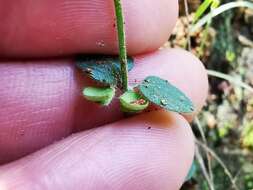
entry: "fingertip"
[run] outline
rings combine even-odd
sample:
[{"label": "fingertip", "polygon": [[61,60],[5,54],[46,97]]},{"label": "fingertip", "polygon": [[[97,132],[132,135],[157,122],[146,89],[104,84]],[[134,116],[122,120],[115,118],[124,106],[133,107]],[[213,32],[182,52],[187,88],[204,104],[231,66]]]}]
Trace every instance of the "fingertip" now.
[{"label": "fingertip", "polygon": [[122,2],[125,6],[126,14],[126,35],[128,51],[130,55],[150,52],[156,50],[162,46],[169,38],[176,23],[178,16],[178,0],[164,0],[154,1],[150,0],[138,1],[130,1],[126,0]]},{"label": "fingertip", "polygon": [[[0,1],[0,7],[9,7],[12,11],[7,13],[5,10],[1,11],[0,20],[4,20],[0,27],[0,32],[2,39],[0,46],[0,56],[15,57],[38,57],[59,56],[80,53],[92,53],[115,54],[118,52],[118,48],[113,1],[96,0],[88,1],[75,0],[73,1],[57,0],[57,1],[42,0],[35,1],[19,1],[19,3]],[[125,12],[126,34],[128,53],[132,55],[151,51],[159,48],[169,37],[176,22],[178,14],[178,0],[159,0],[155,1],[151,0],[141,0],[135,1],[123,0],[123,7]],[[25,10],[30,10],[28,15]],[[22,26],[17,29],[21,22]]]},{"label": "fingertip", "polygon": [[142,190],[167,189],[176,190],[180,188],[187,174],[193,159],[194,149],[194,145],[193,136],[189,125],[183,117],[177,114],[159,111],[141,115],[114,123],[97,129],[88,131],[74,135],[58,143],[21,160],[0,168],[0,175],[1,181],[7,188],[6,190],[17,188],[29,190],[35,187],[39,190],[45,189],[49,190],[58,189],[73,189],[77,190],[81,189],[94,190],[113,189],[122,190],[135,189]]}]

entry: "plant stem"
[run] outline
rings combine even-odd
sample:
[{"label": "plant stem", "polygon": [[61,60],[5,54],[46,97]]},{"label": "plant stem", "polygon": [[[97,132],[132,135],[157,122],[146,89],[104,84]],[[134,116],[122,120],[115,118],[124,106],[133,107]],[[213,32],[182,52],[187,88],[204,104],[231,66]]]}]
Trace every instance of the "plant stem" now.
[{"label": "plant stem", "polygon": [[191,51],[191,46],[190,31],[190,27],[189,29],[190,24],[189,13],[188,1],[186,0],[184,0],[185,13],[187,22],[187,33],[186,31],[187,35],[187,43],[186,47],[188,48],[188,51]]},{"label": "plant stem", "polygon": [[196,139],[195,140],[196,144],[200,147],[204,149],[205,151],[209,152],[212,156],[220,165],[224,170],[225,173],[229,178],[232,184],[234,189],[236,190],[240,190],[239,189],[236,184],[234,179],[231,173],[225,164],[215,152],[207,146],[202,143]]},{"label": "plant stem", "polygon": [[215,189],[214,185],[210,179],[210,178],[206,169],[205,164],[203,158],[200,153],[198,146],[195,147],[195,152],[196,158],[199,164],[201,170],[206,180],[210,190],[215,190]]},{"label": "plant stem", "polygon": [[119,53],[119,57],[121,64],[121,68],[122,84],[123,90],[126,91],[128,90],[128,74],[127,55],[126,45],[125,34],[125,29],[124,25],[125,25],[123,12],[121,0],[114,0],[115,11],[116,15],[117,27],[118,37]]},{"label": "plant stem", "polygon": [[[205,136],[204,131],[200,123],[200,121],[198,117],[196,117],[194,121],[200,133],[202,139],[205,145],[207,146],[207,140]],[[212,165],[211,158],[208,152],[206,150],[206,156],[208,165],[208,169],[210,181],[213,185],[213,178]]]}]

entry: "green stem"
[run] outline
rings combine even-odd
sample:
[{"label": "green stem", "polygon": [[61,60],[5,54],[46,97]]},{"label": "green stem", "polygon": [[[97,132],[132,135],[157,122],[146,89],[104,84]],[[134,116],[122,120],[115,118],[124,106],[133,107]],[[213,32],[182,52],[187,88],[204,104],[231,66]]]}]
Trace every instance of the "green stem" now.
[{"label": "green stem", "polygon": [[253,9],[253,3],[252,3],[249,1],[234,1],[236,2],[232,2],[224,4],[215,9],[213,9],[213,11],[205,16],[201,19],[191,28],[190,33],[194,33],[196,31],[205,24],[207,23],[211,15],[212,19],[213,18],[226,11],[234,8],[241,7],[245,7],[251,9]]},{"label": "green stem", "polygon": [[119,53],[119,57],[121,64],[121,68],[122,84],[123,90],[126,91],[128,90],[128,74],[127,55],[126,45],[125,34],[125,30],[124,25],[125,25],[123,12],[121,0],[114,0],[115,11],[116,15],[117,27],[118,37]]}]

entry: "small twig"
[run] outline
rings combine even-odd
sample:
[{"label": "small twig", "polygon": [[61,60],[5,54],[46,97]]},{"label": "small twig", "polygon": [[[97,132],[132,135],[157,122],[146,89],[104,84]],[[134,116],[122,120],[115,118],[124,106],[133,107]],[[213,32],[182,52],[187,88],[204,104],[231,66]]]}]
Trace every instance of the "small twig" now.
[{"label": "small twig", "polygon": [[197,116],[194,121],[197,127],[200,132],[201,137],[204,143],[206,144],[207,142],[204,132],[201,126],[200,121]]},{"label": "small twig", "polygon": [[238,188],[232,175],[225,164],[224,163],[219,157],[216,153],[207,146],[203,144],[199,141],[196,138],[195,141],[197,145],[198,145],[206,151],[208,151],[212,156],[221,166],[224,170],[225,173],[229,178],[235,190],[239,190],[239,188]]},{"label": "small twig", "polygon": [[[204,35],[201,41],[200,50],[201,50],[200,54],[201,53],[203,52],[205,47],[205,43],[208,39],[207,40],[208,36],[208,31],[212,23],[212,19],[213,13],[214,8],[211,7],[211,12],[210,10],[209,18],[205,27],[204,31]],[[200,55],[203,56],[203,54]]]},{"label": "small twig", "polygon": [[211,76],[212,76],[226,80],[233,84],[234,84],[251,92],[252,94],[253,92],[253,88],[247,84],[230,76],[226,74],[211,70],[207,70],[208,75]]},{"label": "small twig", "polygon": [[[206,152],[206,154],[208,165],[208,171],[210,178],[211,183],[213,184],[213,178],[212,165],[211,158],[208,152]],[[201,126],[199,119],[196,117],[195,120],[195,124],[196,124],[199,131],[200,131],[201,137],[202,139],[206,146],[207,144],[207,140],[205,136],[204,132]]]},{"label": "small twig", "polygon": [[190,27],[189,12],[188,4],[187,0],[184,0],[184,5],[186,17],[187,23],[187,46],[189,51],[191,51],[191,44],[190,33],[190,29],[189,25]]},{"label": "small twig", "polygon": [[[196,156],[201,166],[203,173],[205,177],[206,178],[211,190],[214,190],[213,177],[211,165],[211,160],[209,154],[208,156],[208,152],[206,155],[208,160],[208,167],[209,175],[208,174],[204,165],[203,160],[198,150],[196,150]],[[186,17],[187,23],[188,24],[187,31],[187,46],[189,51],[191,51],[191,47],[190,30],[190,24],[189,13],[189,9],[187,0],[184,0],[184,5]],[[197,125],[200,131],[202,137],[205,142],[206,144],[207,142],[204,133],[200,125],[200,123],[198,119],[197,120]],[[210,175],[210,178],[209,176]]]},{"label": "small twig", "polygon": [[234,178],[234,182],[236,183],[241,173],[242,169],[241,167],[236,174]]},{"label": "small twig", "polygon": [[125,24],[124,17],[121,0],[114,0],[115,11],[116,15],[117,27],[118,37],[119,53],[119,57],[121,64],[122,85],[124,91],[127,91],[128,89],[128,74],[127,55],[126,45],[125,28]]},{"label": "small twig", "polygon": [[251,40],[240,34],[238,35],[238,39],[241,43],[242,44],[245,46],[250,46],[248,47],[253,48],[253,42]]},{"label": "small twig", "polygon": [[200,166],[202,172],[207,182],[210,189],[211,190],[215,190],[214,185],[211,180],[205,167],[205,165],[202,157],[197,146],[196,145],[195,151],[195,155]]}]

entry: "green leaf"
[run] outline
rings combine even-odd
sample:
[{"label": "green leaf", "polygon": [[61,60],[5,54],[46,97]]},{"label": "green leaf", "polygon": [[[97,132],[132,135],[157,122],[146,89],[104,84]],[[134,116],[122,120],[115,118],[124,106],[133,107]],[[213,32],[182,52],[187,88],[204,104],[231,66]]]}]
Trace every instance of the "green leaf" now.
[{"label": "green leaf", "polygon": [[230,62],[230,63],[234,61],[236,59],[236,55],[235,52],[228,50],[227,50],[225,54],[226,56],[226,60]]},{"label": "green leaf", "polygon": [[213,9],[217,8],[220,4],[220,0],[213,0],[212,4],[211,5],[211,9]]},{"label": "green leaf", "polygon": [[115,95],[115,89],[113,88],[103,88],[91,87],[87,87],[83,90],[83,94],[84,96],[87,100],[99,103],[102,105],[109,105]]},{"label": "green leaf", "polygon": [[123,112],[127,112],[134,113],[139,112],[147,108],[149,104],[150,103],[146,100],[139,94],[133,91],[130,90],[126,92],[121,96],[120,95],[120,99],[121,107]]},{"label": "green leaf", "polygon": [[242,138],[242,143],[244,147],[253,148],[253,121],[249,122],[247,122],[243,127],[242,135],[241,140]]},{"label": "green leaf", "polygon": [[[93,79],[105,85],[110,86],[116,86],[121,87],[122,82],[120,68],[120,64],[119,60],[117,56],[94,55],[93,55],[89,56],[82,56],[77,59],[76,63],[78,68],[80,68],[83,72],[87,74]],[[133,67],[134,66],[132,58],[128,58],[128,71],[130,71]]]},{"label": "green leaf", "polygon": [[149,76],[138,86],[139,90],[144,97],[151,102],[167,110],[176,112],[181,113],[190,113],[194,111],[194,107],[193,104],[189,98],[182,92],[179,89],[172,85],[167,81],[155,76]]},{"label": "green leaf", "polygon": [[212,4],[213,0],[204,0],[204,2],[200,5],[195,13],[194,17],[194,21],[193,21],[194,23],[201,17],[211,4]]},{"label": "green leaf", "polygon": [[197,169],[196,168],[196,164],[197,163],[193,162],[189,171],[185,180],[186,181],[190,180],[194,175],[195,174]]}]

